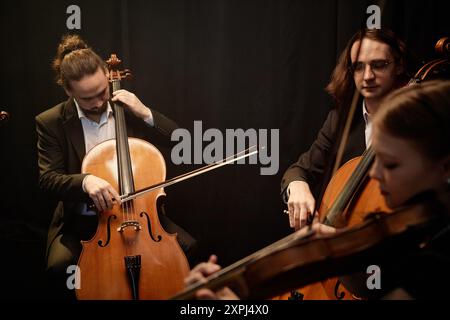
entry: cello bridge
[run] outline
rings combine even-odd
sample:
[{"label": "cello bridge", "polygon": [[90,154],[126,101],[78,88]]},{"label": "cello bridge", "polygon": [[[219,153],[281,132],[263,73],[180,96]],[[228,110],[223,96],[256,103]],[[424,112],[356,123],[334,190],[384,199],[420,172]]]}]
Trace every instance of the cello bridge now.
[{"label": "cello bridge", "polygon": [[121,224],[117,229],[118,232],[123,232],[125,228],[129,227],[133,227],[135,231],[140,231],[142,229],[138,221],[137,221],[129,220],[131,221],[126,221]]}]

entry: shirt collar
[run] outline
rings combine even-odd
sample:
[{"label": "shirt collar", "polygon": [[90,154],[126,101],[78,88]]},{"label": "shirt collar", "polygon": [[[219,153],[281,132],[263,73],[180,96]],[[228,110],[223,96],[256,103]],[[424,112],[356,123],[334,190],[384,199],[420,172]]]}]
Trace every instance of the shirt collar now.
[{"label": "shirt collar", "polygon": [[363,112],[363,114],[364,120],[367,126],[371,121],[371,116],[368,112],[366,108],[365,101],[364,99],[363,102],[362,106]]}]

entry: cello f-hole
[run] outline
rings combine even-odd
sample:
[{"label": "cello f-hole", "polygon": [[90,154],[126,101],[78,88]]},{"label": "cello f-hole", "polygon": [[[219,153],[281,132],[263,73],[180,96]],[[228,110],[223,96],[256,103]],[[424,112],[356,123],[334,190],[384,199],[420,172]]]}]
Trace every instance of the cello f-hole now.
[{"label": "cello f-hole", "polygon": [[98,245],[101,247],[105,247],[109,244],[111,237],[111,219],[117,219],[116,215],[112,215],[108,217],[107,228],[107,237],[106,242],[103,246],[103,240],[98,240]]},{"label": "cello f-hole", "polygon": [[339,288],[341,284],[341,281],[339,280],[337,280],[334,290],[334,294],[335,296],[338,300],[342,300],[345,296],[345,292],[343,291],[339,292]]},{"label": "cello f-hole", "polygon": [[151,238],[154,242],[160,242],[162,240],[162,236],[160,235],[158,235],[156,240],[154,236],[153,237],[153,233],[151,225],[151,221],[147,213],[143,211],[143,212],[140,213],[140,217],[146,216],[148,228],[149,234]]}]

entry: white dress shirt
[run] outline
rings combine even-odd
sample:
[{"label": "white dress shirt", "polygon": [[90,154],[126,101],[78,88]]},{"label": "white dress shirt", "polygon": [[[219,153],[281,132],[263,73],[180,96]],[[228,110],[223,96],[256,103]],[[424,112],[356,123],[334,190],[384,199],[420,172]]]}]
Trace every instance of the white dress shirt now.
[{"label": "white dress shirt", "polygon": [[365,123],[365,135],[366,149],[370,146],[371,142],[372,134],[372,117],[368,112],[366,108],[365,101],[364,99],[363,102],[363,116]]}]

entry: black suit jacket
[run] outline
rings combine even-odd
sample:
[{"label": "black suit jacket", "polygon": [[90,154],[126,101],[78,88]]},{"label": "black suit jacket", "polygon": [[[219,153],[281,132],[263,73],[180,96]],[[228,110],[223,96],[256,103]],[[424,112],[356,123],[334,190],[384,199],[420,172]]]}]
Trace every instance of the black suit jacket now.
[{"label": "black suit jacket", "polygon": [[[340,116],[337,110],[333,109],[329,113],[316,139],[313,143],[308,151],[300,155],[299,159],[287,169],[283,176],[281,183],[281,191],[283,199],[287,201],[286,190],[290,182],[295,181],[304,181],[308,183],[314,196],[318,202],[324,185],[327,184],[331,177],[331,171],[337,151],[338,138],[341,126]],[[365,124],[361,109],[357,109],[352,124],[346,147],[345,148],[342,161],[344,163],[353,158],[361,155],[365,149]]]},{"label": "black suit jacket", "polygon": [[[90,199],[82,189],[82,182],[86,174],[81,174],[81,164],[85,154],[85,144],[82,126],[73,99],[69,99],[36,116],[36,127],[38,138],[38,144],[39,187],[44,191],[59,200],[49,228],[47,245],[47,249],[57,235],[74,225],[80,217],[76,207]],[[154,110],[151,109],[155,127],[150,127],[143,121],[126,112],[126,117],[128,136],[147,140],[158,146],[170,145],[170,135],[177,127],[176,123]]]}]

